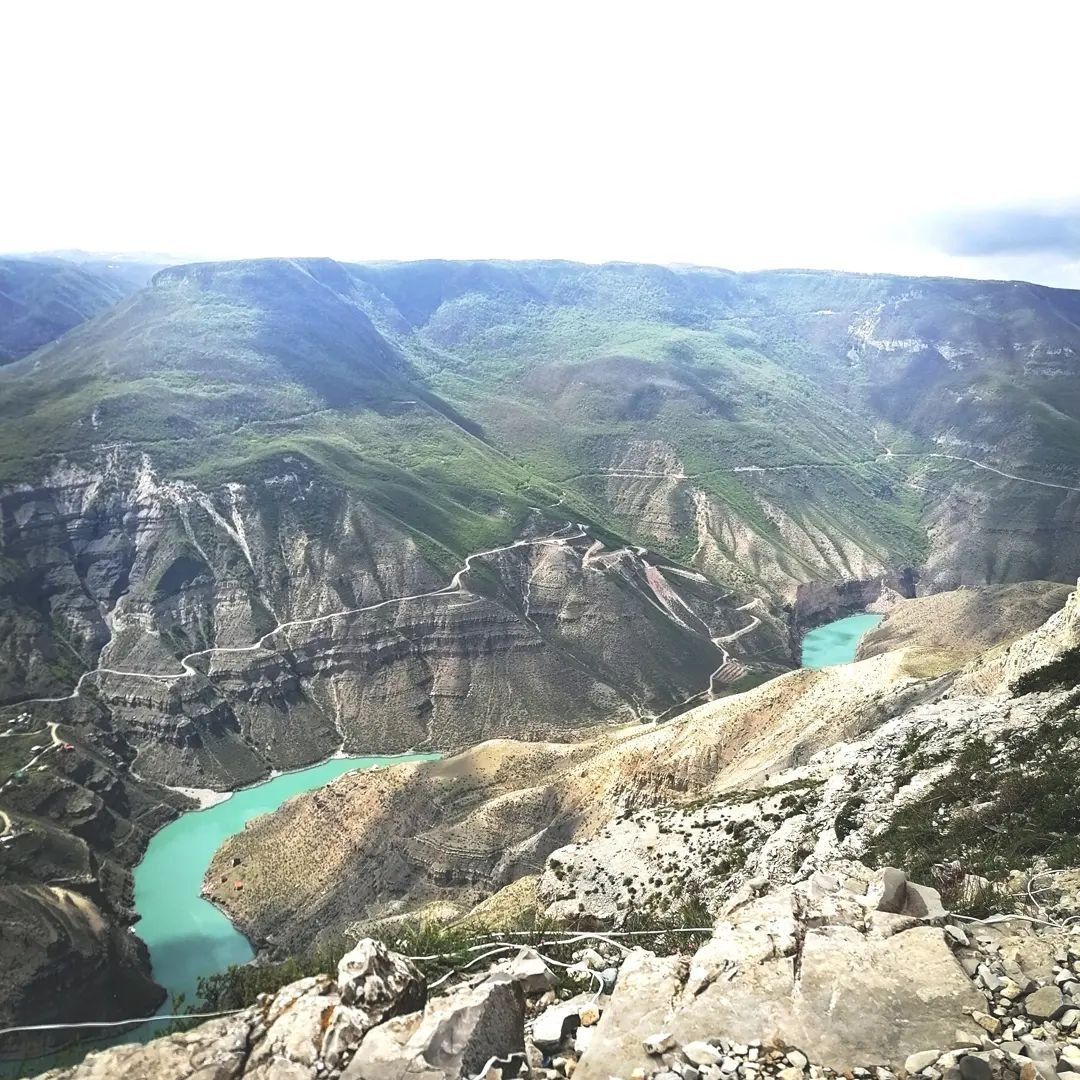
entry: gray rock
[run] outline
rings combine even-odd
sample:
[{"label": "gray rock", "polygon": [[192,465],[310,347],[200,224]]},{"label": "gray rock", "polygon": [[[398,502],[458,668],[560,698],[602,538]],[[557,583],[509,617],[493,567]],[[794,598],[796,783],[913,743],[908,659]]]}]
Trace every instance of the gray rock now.
[{"label": "gray rock", "polygon": [[1025,1035],[1021,1040],[1026,1055],[1036,1068],[1038,1075],[1045,1080],[1058,1080],[1056,1068],[1057,1062],[1054,1044]]},{"label": "gray rock", "polygon": [[513,1058],[524,1062],[524,996],[520,986],[506,972],[497,972],[484,982],[429,1001],[423,1012],[396,1017],[369,1031],[342,1076],[343,1080],[439,1080],[451,1080],[480,1073],[492,1059],[509,1062]]},{"label": "gray rock", "polygon": [[905,1060],[903,1067],[908,1074],[912,1074],[920,1072],[925,1068],[936,1063],[940,1055],[940,1050],[927,1050],[917,1052],[909,1055]]},{"label": "gray rock", "polygon": [[557,979],[541,956],[534,949],[526,947],[507,965],[507,969],[512,978],[521,985],[523,992],[527,995],[540,994],[557,986]]},{"label": "gray rock", "polygon": [[381,942],[368,938],[359,940],[355,947],[340,959],[337,971],[337,983],[343,1005],[358,1005],[368,1014],[373,1024],[393,1016],[422,1009],[426,996],[426,985],[420,973],[408,959],[387,949]]},{"label": "gray rock", "polygon": [[242,1075],[251,1030],[256,1018],[256,1009],[249,1009],[233,1017],[209,1021],[185,1033],[156,1039],[146,1045],[134,1044],[118,1046],[91,1053],[79,1065],[46,1074],[53,1080],[162,1080],[174,1077],[198,1077],[203,1080],[231,1080]]},{"label": "gray rock", "polygon": [[937,890],[927,886],[908,881],[906,886],[904,914],[909,915],[922,919],[931,920],[944,918],[947,914],[941,902],[940,894]]},{"label": "gray rock", "polygon": [[564,1038],[575,1030],[579,1024],[579,1010],[593,1000],[590,994],[580,994],[568,1000],[549,1005],[532,1023],[531,1037],[533,1043],[546,1054],[550,1054],[559,1048]]},{"label": "gray rock", "polygon": [[972,1055],[967,1055],[960,1060],[958,1065],[960,1076],[965,1080],[993,1080],[993,1073],[989,1062],[980,1057]]},{"label": "gray rock", "polygon": [[681,1047],[682,1052],[690,1062],[697,1066],[714,1065],[720,1064],[722,1071],[729,1071],[725,1067],[732,1059],[726,1058],[717,1048],[706,1042],[698,1040],[687,1043]]},{"label": "gray rock", "polygon": [[643,1041],[643,1047],[646,1053],[652,1056],[658,1056],[670,1050],[676,1045],[676,1041],[670,1032],[660,1032],[646,1037]]},{"label": "gray rock", "polygon": [[907,885],[907,874],[900,870],[889,866],[882,870],[881,877],[881,895],[877,905],[877,910],[890,913],[899,914],[904,910]]},{"label": "gray rock", "polygon": [[1067,1044],[1061,1048],[1059,1056],[1059,1064],[1069,1071],[1080,1071],[1080,1048],[1071,1044]]},{"label": "gray rock", "polygon": [[643,1033],[666,1031],[673,1001],[677,1000],[686,976],[685,963],[677,957],[659,957],[642,949],[635,949],[623,962],[616,988],[596,1028],[592,1041],[578,1064],[574,1080],[607,1080],[612,1076],[629,1077],[637,1066],[649,1074],[656,1066],[655,1059],[646,1054],[642,1044]]},{"label": "gray rock", "polygon": [[938,891],[928,886],[918,884],[909,880],[904,872],[895,868],[887,867],[882,870],[878,887],[881,891],[876,907],[879,912],[909,916],[921,919],[933,919],[944,918],[946,913],[942,905]]},{"label": "gray rock", "polygon": [[1023,1002],[1024,1008],[1028,1015],[1034,1019],[1043,1021],[1052,1019],[1065,1010],[1065,1003],[1061,990],[1056,986],[1045,986],[1028,995]]},{"label": "gray rock", "polygon": [[[930,1046],[948,1048],[957,1045],[958,1035],[979,1045],[980,1030],[971,1019],[971,1012],[985,1006],[985,1000],[965,976],[938,928],[919,926],[882,940],[864,937],[854,926],[809,927],[804,937],[799,974],[795,977],[789,955],[741,967],[734,979],[713,981],[692,1000],[684,998],[670,1025],[677,1039],[701,1030],[722,1031],[730,1038],[749,1040],[766,1031],[779,1042],[800,1047],[814,1059],[842,1071],[868,1061],[897,1067],[912,1053]],[[771,928],[762,923],[761,934],[767,938]]]}]

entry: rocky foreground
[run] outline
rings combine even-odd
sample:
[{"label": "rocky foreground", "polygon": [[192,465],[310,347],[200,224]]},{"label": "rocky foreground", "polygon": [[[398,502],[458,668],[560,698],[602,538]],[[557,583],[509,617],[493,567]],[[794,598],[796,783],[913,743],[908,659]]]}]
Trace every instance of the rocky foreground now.
[{"label": "rocky foreground", "polygon": [[[569,968],[545,960],[543,950],[492,941],[489,948],[503,957],[481,974],[462,973],[451,990],[432,996],[414,962],[367,938],[341,959],[336,974],[304,978],[232,1015],[208,1021],[185,1033],[91,1054],[81,1065],[44,1074],[50,1080],[140,1079],[385,1080],[517,1076],[678,1080],[821,1080],[836,1076],[872,1080],[919,1075],[930,1080],[1073,1080],[1080,1072],[1080,926],[1070,930],[1066,921],[1020,917],[963,922],[943,911],[938,893],[891,869],[875,872],[850,862],[779,889],[762,881],[721,915],[706,942],[693,953],[657,955],[628,935],[552,935],[582,945]],[[1080,881],[1076,872],[1056,892],[1070,902]]]}]

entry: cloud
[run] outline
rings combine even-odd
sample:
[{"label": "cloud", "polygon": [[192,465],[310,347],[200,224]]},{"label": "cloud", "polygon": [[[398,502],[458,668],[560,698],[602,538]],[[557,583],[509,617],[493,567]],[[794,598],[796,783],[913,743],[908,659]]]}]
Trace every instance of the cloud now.
[{"label": "cloud", "polygon": [[1008,207],[960,213],[939,219],[931,226],[931,237],[939,249],[950,255],[979,257],[996,256],[1052,255],[1067,259],[1080,259],[1080,205],[1060,208],[1030,207]]}]

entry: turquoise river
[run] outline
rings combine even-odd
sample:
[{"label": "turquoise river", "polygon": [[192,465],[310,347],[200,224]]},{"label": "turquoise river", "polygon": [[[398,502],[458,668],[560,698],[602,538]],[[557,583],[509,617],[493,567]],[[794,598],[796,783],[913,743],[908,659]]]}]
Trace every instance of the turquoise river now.
[{"label": "turquoise river", "polygon": [[[249,942],[219,909],[201,896],[202,883],[213,854],[227,838],[241,830],[253,818],[272,811],[293,796],[320,787],[347,772],[406,762],[434,760],[439,754],[416,754],[396,756],[335,758],[307,768],[285,773],[258,785],[235,792],[225,800],[209,808],[187,812],[154,835],[144,857],[134,870],[134,901],[140,917],[135,930],[149,947],[154,979],[168,990],[170,998],[183,994],[188,1004],[195,1002],[198,978],[250,960],[254,954]],[[166,1001],[162,1011],[171,1011],[171,1000]],[[152,1033],[140,1029],[139,1036]]]},{"label": "turquoise river", "polygon": [[808,632],[803,639],[801,658],[802,667],[815,669],[853,662],[860,641],[867,633],[878,625],[883,618],[881,614],[862,613],[833,621]]}]

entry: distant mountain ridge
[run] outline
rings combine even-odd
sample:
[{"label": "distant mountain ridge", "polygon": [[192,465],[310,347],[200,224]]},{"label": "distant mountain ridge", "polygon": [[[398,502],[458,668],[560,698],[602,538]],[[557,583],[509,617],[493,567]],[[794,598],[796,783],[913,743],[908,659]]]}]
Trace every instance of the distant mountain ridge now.
[{"label": "distant mountain ridge", "polygon": [[131,261],[111,262],[88,255],[78,260],[50,256],[0,256],[0,364],[12,362],[49,343],[79,324],[107,310],[132,292],[145,286],[159,265]]}]

